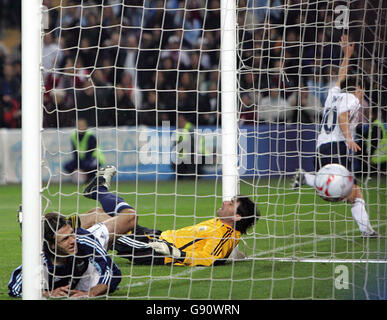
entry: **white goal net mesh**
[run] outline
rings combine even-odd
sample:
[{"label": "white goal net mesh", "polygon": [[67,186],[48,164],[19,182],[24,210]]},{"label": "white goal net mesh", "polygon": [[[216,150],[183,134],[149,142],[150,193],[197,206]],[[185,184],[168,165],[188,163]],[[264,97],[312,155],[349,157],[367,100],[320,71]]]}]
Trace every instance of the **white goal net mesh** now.
[{"label": "white goal net mesh", "polygon": [[[344,1],[236,0],[236,69],[237,93],[239,193],[253,200],[258,205],[261,215],[257,223],[242,236],[238,248],[245,259],[223,257],[224,266],[191,266],[146,264],[138,265],[119,255],[114,246],[109,255],[121,272],[121,280],[116,291],[102,295],[110,299],[376,299],[387,297],[386,260],[387,204],[386,157],[373,161],[374,150],[386,151],[386,81],[386,3],[382,1]],[[217,0],[103,0],[43,1],[48,19],[43,36],[42,59],[44,84],[43,103],[43,213],[56,211],[66,215],[80,215],[102,204],[84,197],[83,191],[95,168],[89,163],[80,168],[86,157],[91,156],[100,166],[113,165],[117,170],[109,189],[135,209],[141,226],[162,231],[178,230],[214,219],[222,203],[221,32],[221,1]],[[362,238],[349,204],[344,202],[333,203],[322,200],[312,187],[302,186],[292,190],[292,178],[299,168],[313,174],[317,139],[329,90],[337,80],[343,55],[339,40],[345,33],[355,46],[354,53],[349,61],[348,74],[361,75],[366,81],[365,98],[359,111],[356,141],[362,148],[354,157],[356,179],[362,190],[370,223],[380,236],[376,238]],[[90,147],[74,132],[83,133],[85,122],[96,142]],[[384,127],[384,132],[374,133],[377,118]],[[74,151],[72,144],[77,145],[79,152]]]}]

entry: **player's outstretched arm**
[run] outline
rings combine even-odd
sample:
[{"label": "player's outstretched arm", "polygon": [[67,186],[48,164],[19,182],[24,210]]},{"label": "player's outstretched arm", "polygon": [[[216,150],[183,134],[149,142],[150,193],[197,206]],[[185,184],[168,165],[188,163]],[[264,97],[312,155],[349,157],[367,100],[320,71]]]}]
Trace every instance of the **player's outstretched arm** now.
[{"label": "player's outstretched arm", "polygon": [[347,35],[343,35],[341,38],[340,45],[342,50],[344,54],[343,60],[340,67],[339,74],[338,78],[335,85],[339,87],[340,87],[340,83],[345,80],[348,70],[349,61],[354,51],[354,43],[350,44],[349,44]]}]

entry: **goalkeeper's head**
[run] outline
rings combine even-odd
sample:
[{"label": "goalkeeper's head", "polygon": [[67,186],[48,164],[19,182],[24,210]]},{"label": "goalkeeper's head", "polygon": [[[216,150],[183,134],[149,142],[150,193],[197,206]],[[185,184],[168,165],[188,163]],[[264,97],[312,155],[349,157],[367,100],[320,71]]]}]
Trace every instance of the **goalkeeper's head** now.
[{"label": "goalkeeper's head", "polygon": [[242,217],[240,220],[236,221],[235,225],[235,229],[241,232],[241,234],[245,234],[249,228],[253,226],[259,218],[260,212],[256,204],[249,198],[245,196],[238,196],[237,199],[238,204],[236,214]]},{"label": "goalkeeper's head", "polygon": [[233,225],[235,229],[243,234],[245,234],[250,227],[254,225],[259,218],[260,214],[259,210],[257,206],[249,197],[243,196],[238,196],[229,201],[224,201],[221,208],[217,212],[218,217],[228,224]]},{"label": "goalkeeper's head", "polygon": [[44,240],[43,251],[49,256],[53,256],[64,257],[76,254],[77,250],[76,238],[74,232],[74,230],[68,220],[64,216],[60,214],[55,212],[45,214],[44,219],[43,232]]}]

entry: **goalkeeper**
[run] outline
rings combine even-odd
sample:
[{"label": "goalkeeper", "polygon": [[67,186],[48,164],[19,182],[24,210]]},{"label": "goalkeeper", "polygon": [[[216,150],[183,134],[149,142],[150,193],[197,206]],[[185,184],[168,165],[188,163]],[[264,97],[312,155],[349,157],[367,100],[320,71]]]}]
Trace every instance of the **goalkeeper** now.
[{"label": "goalkeeper", "polygon": [[[121,280],[121,271],[108,255],[107,251],[116,238],[134,228],[136,224],[136,215],[134,210],[121,198],[107,191],[111,180],[117,170],[113,167],[109,166],[98,171],[96,176],[86,189],[86,196],[93,198],[93,190],[100,184],[98,188],[106,192],[99,194],[99,200],[103,209],[94,209],[83,215],[73,215],[68,218],[55,212],[46,214],[44,218],[43,272],[44,276],[44,297],[87,297],[99,296],[109,292],[114,292]],[[8,287],[10,297],[22,297],[22,270],[20,265],[12,274]]]},{"label": "goalkeeper", "polygon": [[224,201],[221,208],[217,212],[217,217],[197,224],[176,230],[171,230],[163,231],[150,229],[137,225],[131,234],[120,237],[115,243],[115,248],[120,256],[129,259],[132,263],[145,265],[154,264],[160,265],[169,264],[192,266],[207,266],[216,265],[224,263],[238,243],[242,234],[246,233],[247,229],[254,225],[260,215],[259,211],[254,203],[247,197],[238,196],[230,201]]},{"label": "goalkeeper", "polygon": [[[209,266],[224,263],[238,243],[242,234],[246,233],[249,228],[253,226],[260,216],[258,208],[248,197],[239,196],[229,201],[225,201],[217,212],[217,217],[195,225],[176,230],[168,230],[163,232],[159,230],[149,229],[136,224],[131,225],[131,231],[117,239],[111,248],[117,250],[118,255],[131,261],[135,264],[174,264],[179,265],[198,266],[196,265]],[[79,220],[73,222],[86,228],[96,221],[106,219],[107,214],[114,215],[121,210],[121,206],[130,208],[131,212],[135,213],[135,210],[118,197],[108,192],[108,186],[104,182],[104,176],[99,176],[86,187],[85,192],[86,197],[99,200],[103,207],[102,211],[95,209],[90,211],[88,215],[81,215]]]}]

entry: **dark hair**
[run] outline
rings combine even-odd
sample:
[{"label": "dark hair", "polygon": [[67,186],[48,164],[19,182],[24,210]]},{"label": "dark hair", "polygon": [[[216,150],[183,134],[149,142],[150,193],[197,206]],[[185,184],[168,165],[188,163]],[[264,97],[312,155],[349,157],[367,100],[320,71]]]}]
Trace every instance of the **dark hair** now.
[{"label": "dark hair", "polygon": [[55,243],[55,235],[58,230],[69,223],[66,218],[62,215],[58,213],[54,212],[50,212],[52,213],[48,213],[44,216],[44,220],[43,233],[45,242],[46,242],[50,245]]},{"label": "dark hair", "polygon": [[235,212],[243,218],[241,219],[235,223],[235,229],[241,232],[241,234],[245,234],[248,228],[255,224],[256,221],[258,221],[260,214],[260,212],[256,204],[246,196],[238,196],[237,201],[239,204],[237,208],[237,212]]},{"label": "dark hair", "polygon": [[360,75],[348,75],[340,84],[341,91],[342,90],[349,92],[353,92],[357,90],[357,87],[360,87],[362,89],[364,88],[363,77]]}]

